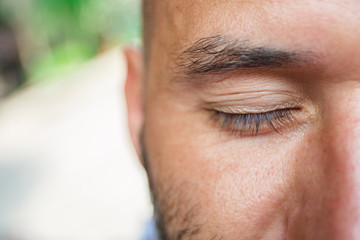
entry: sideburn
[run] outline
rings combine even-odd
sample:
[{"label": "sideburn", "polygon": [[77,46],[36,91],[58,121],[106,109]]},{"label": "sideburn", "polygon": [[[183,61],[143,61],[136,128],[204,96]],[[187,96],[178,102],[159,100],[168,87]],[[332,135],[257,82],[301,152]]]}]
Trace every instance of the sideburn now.
[{"label": "sideburn", "polygon": [[145,134],[144,127],[143,125],[140,135],[141,158],[144,168],[147,174],[149,187],[150,190],[151,198],[154,208],[154,217],[156,222],[156,226],[157,230],[158,240],[169,240],[168,236],[167,235],[164,221],[159,212],[158,204],[155,192],[153,185],[153,181],[148,158],[147,150],[145,142]]}]

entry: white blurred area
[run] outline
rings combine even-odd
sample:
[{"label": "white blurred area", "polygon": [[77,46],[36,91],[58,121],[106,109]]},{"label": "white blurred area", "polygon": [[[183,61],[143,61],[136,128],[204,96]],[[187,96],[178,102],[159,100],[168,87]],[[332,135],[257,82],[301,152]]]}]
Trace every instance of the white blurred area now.
[{"label": "white blurred area", "polygon": [[152,217],[152,211],[145,173],[136,158],[128,136],[126,110],[123,92],[123,85],[126,72],[125,62],[120,49],[116,48],[100,56],[73,73],[23,90],[0,102],[0,240],[113,240],[118,239],[131,240],[141,239],[145,223]]}]

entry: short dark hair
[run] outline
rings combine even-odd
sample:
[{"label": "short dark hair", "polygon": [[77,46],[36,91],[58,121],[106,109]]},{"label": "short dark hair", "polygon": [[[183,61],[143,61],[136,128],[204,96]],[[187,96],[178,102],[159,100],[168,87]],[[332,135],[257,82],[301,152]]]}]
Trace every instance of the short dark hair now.
[{"label": "short dark hair", "polygon": [[142,30],[143,38],[144,52],[145,56],[147,56],[150,45],[151,37],[153,33],[154,23],[154,16],[156,0],[142,0]]}]

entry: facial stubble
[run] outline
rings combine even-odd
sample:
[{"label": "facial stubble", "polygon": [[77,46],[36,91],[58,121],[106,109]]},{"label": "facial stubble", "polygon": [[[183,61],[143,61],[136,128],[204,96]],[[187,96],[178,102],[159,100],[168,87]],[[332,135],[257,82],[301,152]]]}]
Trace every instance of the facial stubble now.
[{"label": "facial stubble", "polygon": [[[157,181],[152,172],[151,161],[149,158],[143,129],[140,136],[141,155],[142,161],[148,177],[149,186],[154,209],[154,213],[158,235],[159,240],[173,240],[194,239],[203,233],[203,225],[206,223],[199,223],[200,204],[197,204],[190,200],[186,193],[188,188],[185,183],[177,183],[170,180],[165,183]],[[221,239],[218,235],[212,235],[208,240],[214,240]]]}]

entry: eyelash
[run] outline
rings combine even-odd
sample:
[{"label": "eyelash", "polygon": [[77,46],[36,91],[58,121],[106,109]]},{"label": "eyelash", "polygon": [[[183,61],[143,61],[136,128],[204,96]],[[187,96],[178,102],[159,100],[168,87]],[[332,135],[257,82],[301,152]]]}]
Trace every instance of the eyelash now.
[{"label": "eyelash", "polygon": [[262,129],[264,124],[266,124],[275,132],[280,133],[280,129],[290,123],[294,122],[293,112],[300,109],[277,109],[279,110],[268,111],[270,112],[253,113],[239,114],[229,113],[218,111],[214,111],[210,118],[211,120],[215,121],[215,126],[219,127],[223,130],[228,129],[233,133],[242,136],[247,135],[254,136],[258,135],[259,131]]}]

